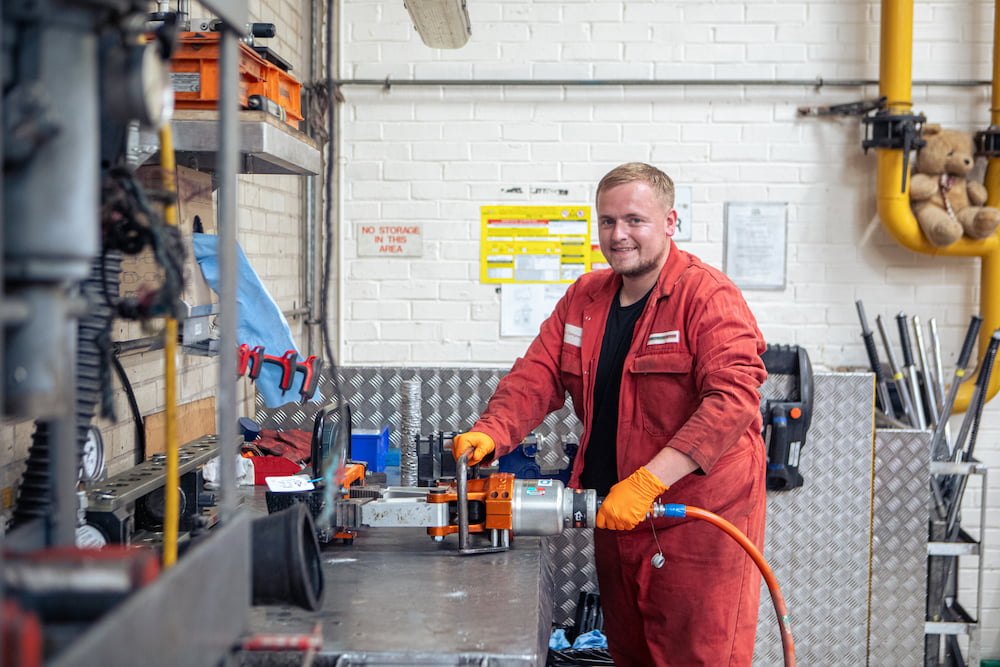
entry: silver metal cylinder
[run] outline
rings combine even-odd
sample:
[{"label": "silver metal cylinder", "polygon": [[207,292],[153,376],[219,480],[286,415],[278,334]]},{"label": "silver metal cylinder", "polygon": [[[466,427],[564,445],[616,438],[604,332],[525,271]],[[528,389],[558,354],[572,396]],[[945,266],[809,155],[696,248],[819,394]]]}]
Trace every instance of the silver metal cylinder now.
[{"label": "silver metal cylinder", "polygon": [[593,527],[596,516],[596,491],[592,489],[567,489],[560,480],[525,480],[519,479],[514,482],[512,505],[513,522],[511,531],[516,535],[548,536],[560,534],[564,529]]},{"label": "silver metal cylinder", "polygon": [[400,453],[400,481],[402,486],[418,486],[418,470],[417,455],[415,439],[420,434],[421,422],[421,382],[417,377],[408,380],[404,380],[401,387],[401,430]]},{"label": "silver metal cylinder", "polygon": [[[33,127],[51,124],[54,134],[32,150],[30,158],[22,166],[3,174],[3,227],[4,273],[8,281],[58,283],[68,280],[82,280],[89,274],[91,260],[99,250],[99,117],[98,43],[90,11],[66,9],[39,30],[36,41],[21,54],[37,72],[37,80],[21,82],[19,90],[34,106],[25,99],[16,107],[4,109],[10,120],[27,133]],[[55,350],[39,346],[40,354],[55,355]]]}]

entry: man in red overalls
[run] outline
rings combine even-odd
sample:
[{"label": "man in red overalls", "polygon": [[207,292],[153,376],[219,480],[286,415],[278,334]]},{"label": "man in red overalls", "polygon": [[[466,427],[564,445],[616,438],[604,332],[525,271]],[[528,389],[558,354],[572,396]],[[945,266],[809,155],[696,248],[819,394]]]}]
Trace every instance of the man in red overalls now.
[{"label": "man in red overalls", "polygon": [[[765,519],[765,448],[761,437],[760,386],[767,375],[761,359],[766,344],[740,291],[725,275],[678,248],[671,239],[677,228],[673,181],[661,171],[643,163],[628,163],[609,172],[598,184],[596,202],[601,250],[612,268],[586,274],[571,285],[524,355],[501,382],[473,429],[454,438],[455,459],[468,450],[470,466],[492,453],[500,457],[510,451],[570,394],[583,431],[569,486],[595,489],[604,499],[594,533],[596,565],[609,649],[618,667],[751,665],[760,591],[760,574],[739,545],[709,524],[686,518],[645,519],[653,502],[685,504],[714,512],[735,525],[762,550]],[[653,565],[652,557],[661,553],[666,561],[661,570]]]}]

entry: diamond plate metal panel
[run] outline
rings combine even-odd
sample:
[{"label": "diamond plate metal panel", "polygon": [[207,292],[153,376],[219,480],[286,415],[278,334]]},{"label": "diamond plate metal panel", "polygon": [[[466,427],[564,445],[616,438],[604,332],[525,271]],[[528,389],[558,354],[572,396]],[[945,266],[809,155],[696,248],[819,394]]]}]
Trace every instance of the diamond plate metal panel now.
[{"label": "diamond plate metal panel", "polygon": [[874,493],[872,583],[869,664],[875,666],[916,665],[923,663],[927,559],[929,462],[931,434],[925,431],[899,430],[878,430],[876,434]]},{"label": "diamond plate metal panel", "polygon": [[559,535],[546,538],[545,546],[551,562],[555,564],[553,575],[554,582],[553,595],[553,625],[558,626],[571,626],[574,622],[580,591],[598,592],[596,569],[594,558],[593,529],[567,530]]},{"label": "diamond plate metal panel", "polygon": [[[871,374],[814,374],[814,412],[800,467],[805,486],[787,492],[768,492],[765,555],[778,580],[790,613],[798,663],[804,665],[865,665],[867,653],[868,581],[871,496],[871,475],[873,460],[873,379]],[[780,638],[774,610],[767,588],[763,586],[753,665],[769,666],[783,663]]]}]

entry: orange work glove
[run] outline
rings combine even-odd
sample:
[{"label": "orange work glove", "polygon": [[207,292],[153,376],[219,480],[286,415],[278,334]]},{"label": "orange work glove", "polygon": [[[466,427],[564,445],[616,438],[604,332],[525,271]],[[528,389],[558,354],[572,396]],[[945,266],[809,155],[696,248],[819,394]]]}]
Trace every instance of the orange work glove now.
[{"label": "orange work glove", "polygon": [[656,476],[644,467],[641,467],[631,475],[613,486],[599,509],[596,521],[596,527],[614,530],[630,530],[643,521],[650,511],[655,500],[659,495],[668,489]]},{"label": "orange work glove", "polygon": [[487,434],[473,431],[457,435],[453,438],[452,452],[455,459],[458,460],[462,454],[471,449],[467,461],[467,465],[472,466],[481,462],[485,457],[493,452],[495,448],[495,444],[492,438]]}]

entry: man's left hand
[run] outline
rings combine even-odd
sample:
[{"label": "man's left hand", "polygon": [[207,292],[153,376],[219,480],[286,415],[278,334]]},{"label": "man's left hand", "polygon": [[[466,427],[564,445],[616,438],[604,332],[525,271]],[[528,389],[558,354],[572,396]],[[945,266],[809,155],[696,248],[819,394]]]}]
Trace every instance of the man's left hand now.
[{"label": "man's left hand", "polygon": [[641,467],[631,475],[613,486],[601,506],[596,519],[596,527],[614,530],[629,530],[645,519],[657,497],[669,488],[665,485],[652,473],[644,467]]}]

